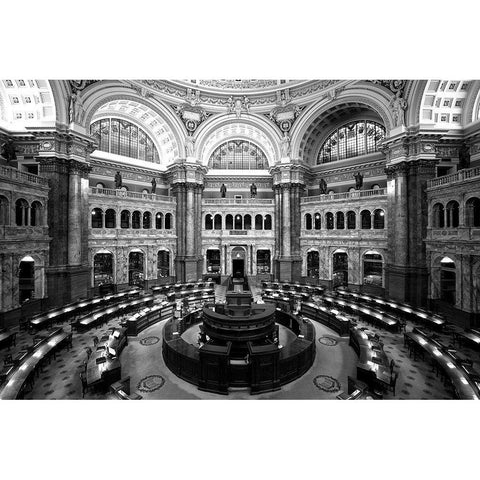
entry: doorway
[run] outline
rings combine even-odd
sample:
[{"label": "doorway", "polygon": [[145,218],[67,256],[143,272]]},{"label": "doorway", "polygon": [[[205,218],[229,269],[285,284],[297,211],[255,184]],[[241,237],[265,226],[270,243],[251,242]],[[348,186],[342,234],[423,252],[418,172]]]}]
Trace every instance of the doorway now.
[{"label": "doorway", "polygon": [[244,259],[233,259],[232,262],[232,268],[233,278],[243,278],[244,276]]}]

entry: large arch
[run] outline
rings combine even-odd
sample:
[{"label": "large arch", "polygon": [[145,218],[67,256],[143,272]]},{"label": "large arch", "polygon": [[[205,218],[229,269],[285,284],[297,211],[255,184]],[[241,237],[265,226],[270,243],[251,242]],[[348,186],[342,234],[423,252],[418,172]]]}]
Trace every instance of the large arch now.
[{"label": "large arch", "polygon": [[110,116],[118,116],[141,126],[157,145],[161,159],[161,165],[167,166],[178,158],[183,156],[186,131],[183,125],[171,109],[155,99],[146,98],[139,95],[126,85],[115,82],[100,82],[87,87],[82,93],[82,100],[83,115],[79,116],[83,127],[88,131],[89,125],[94,121],[100,118]]},{"label": "large arch", "polygon": [[306,109],[297,120],[291,132],[292,156],[301,160],[306,161],[305,150],[306,145],[313,132],[317,128],[317,123],[321,122],[323,116],[336,109],[342,110],[346,108],[354,107],[360,110],[369,110],[378,116],[388,132],[393,128],[394,124],[392,116],[389,107],[389,103],[391,98],[386,89],[372,83],[362,82],[359,84],[355,84],[339,93],[337,97],[333,100],[327,97],[323,98],[318,102]]},{"label": "large arch", "polygon": [[228,114],[215,117],[210,121],[204,123],[199,129],[196,134],[197,156],[198,161],[204,165],[208,165],[209,158],[213,151],[220,145],[230,139],[243,139],[248,140],[258,145],[266,155],[269,165],[273,166],[276,160],[280,158],[280,151],[279,147],[281,139],[279,132],[265,119],[256,115],[246,115],[238,118],[233,114]]}]

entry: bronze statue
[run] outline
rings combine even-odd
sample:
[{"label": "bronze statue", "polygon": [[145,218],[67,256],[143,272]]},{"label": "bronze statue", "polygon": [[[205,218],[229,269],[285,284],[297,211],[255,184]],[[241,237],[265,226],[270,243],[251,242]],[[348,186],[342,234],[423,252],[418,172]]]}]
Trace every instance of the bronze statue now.
[{"label": "bronze statue", "polygon": [[469,168],[470,160],[470,148],[467,144],[463,143],[458,152],[459,162],[459,166],[458,164],[459,169],[462,169]]},{"label": "bronze statue", "polygon": [[151,193],[154,194],[155,194],[156,188],[157,183],[156,182],[155,178],[152,178],[151,184],[152,186]]},{"label": "bronze statue", "polygon": [[122,186],[122,177],[119,171],[117,171],[115,175],[115,187],[116,189],[120,189]]},{"label": "bronze statue", "polygon": [[1,156],[2,156],[9,162],[17,159],[15,146],[12,139],[10,139],[2,145]]},{"label": "bronze statue", "polygon": [[250,187],[250,190],[251,198],[255,198],[257,194],[257,188],[255,184],[253,182]]},{"label": "bronze statue", "polygon": [[357,172],[354,176],[356,184],[355,187],[356,190],[360,190],[362,188],[363,184],[363,175],[359,172]]},{"label": "bronze statue", "polygon": [[221,195],[222,198],[226,197],[227,188],[226,187],[224,183],[223,183],[220,189]]},{"label": "bronze statue", "polygon": [[327,194],[327,183],[324,178],[321,178],[319,184],[320,194],[323,195]]}]

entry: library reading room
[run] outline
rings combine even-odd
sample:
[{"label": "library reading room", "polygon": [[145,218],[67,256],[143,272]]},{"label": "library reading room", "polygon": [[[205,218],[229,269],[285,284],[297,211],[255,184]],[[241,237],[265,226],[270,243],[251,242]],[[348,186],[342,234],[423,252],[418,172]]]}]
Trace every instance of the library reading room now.
[{"label": "library reading room", "polygon": [[0,399],[88,399],[123,400],[244,399],[385,400],[480,399],[480,79],[376,80],[40,80],[0,79]]}]

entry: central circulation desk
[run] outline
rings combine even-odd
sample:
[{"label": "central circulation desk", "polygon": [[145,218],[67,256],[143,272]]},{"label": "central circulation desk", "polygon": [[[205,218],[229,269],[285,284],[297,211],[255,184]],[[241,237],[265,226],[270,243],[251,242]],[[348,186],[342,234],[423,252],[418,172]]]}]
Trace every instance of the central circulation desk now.
[{"label": "central circulation desk", "polygon": [[29,376],[34,374],[36,368],[42,359],[63,345],[69,334],[64,332],[62,328],[57,328],[46,338],[43,339],[33,346],[33,351],[25,353],[17,366],[12,368],[8,374],[4,382],[0,387],[0,399],[13,399],[17,398]]},{"label": "central circulation desk", "polygon": [[477,377],[472,378],[467,369],[458,359],[453,352],[448,351],[445,346],[433,339],[420,329],[414,328],[412,332],[404,333],[405,343],[412,342],[430,355],[450,380],[454,387],[458,398],[463,399],[471,399],[480,400],[480,379]]}]

